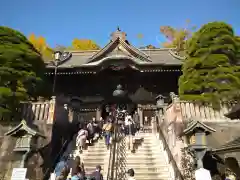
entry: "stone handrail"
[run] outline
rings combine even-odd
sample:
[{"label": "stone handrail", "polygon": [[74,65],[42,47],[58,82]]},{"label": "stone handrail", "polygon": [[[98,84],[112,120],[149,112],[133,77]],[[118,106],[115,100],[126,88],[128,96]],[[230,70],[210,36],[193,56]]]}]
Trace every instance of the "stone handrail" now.
[{"label": "stone handrail", "polygon": [[108,164],[107,180],[111,180],[115,179],[114,177],[115,173],[116,159],[117,145],[118,133],[119,135],[118,130],[118,126],[115,121],[114,128],[114,132],[112,137],[113,139],[110,151],[109,163]]},{"label": "stone handrail", "polygon": [[62,155],[67,147],[67,146],[69,142],[69,140],[65,140],[65,141],[62,146],[59,152],[52,163],[50,167],[49,165],[49,168],[45,171],[43,179],[46,180],[48,180],[53,167],[55,166]]},{"label": "stone handrail", "polygon": [[161,147],[164,151],[164,154],[167,161],[170,166],[171,170],[170,168],[171,177],[172,176],[174,180],[184,180],[183,176],[177,165],[175,160],[170,149],[163,133],[160,126],[159,128],[158,126],[158,137],[161,143],[160,142]]}]

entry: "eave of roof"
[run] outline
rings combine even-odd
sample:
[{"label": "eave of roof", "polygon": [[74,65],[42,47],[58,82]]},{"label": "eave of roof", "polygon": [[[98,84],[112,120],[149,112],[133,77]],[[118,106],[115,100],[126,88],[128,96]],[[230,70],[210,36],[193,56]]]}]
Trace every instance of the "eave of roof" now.
[{"label": "eave of roof", "polygon": [[[123,43],[126,47],[122,47],[127,51],[132,55],[125,54],[123,53],[122,55],[116,54],[111,55],[111,48],[109,49],[109,48],[114,42],[118,44],[117,40],[113,41],[111,41],[107,46],[106,44],[105,50],[98,50],[76,51],[71,51],[70,54],[72,54],[67,56],[61,59],[63,60],[58,64],[58,68],[62,69],[73,68],[91,68],[99,65],[105,60],[115,59],[124,60],[128,59],[134,61],[135,64],[139,66],[175,66],[180,68],[183,62],[184,58],[176,55],[173,51],[174,49],[169,48],[151,49],[138,49],[132,46],[131,46],[129,50],[126,50],[129,46],[128,44],[119,39],[118,41]],[[55,64],[50,62],[46,64],[47,68],[52,69],[50,68],[55,68]],[[136,55],[141,53],[141,57]],[[110,51],[109,55],[106,49]],[[138,52],[134,54],[133,53],[133,52]]]},{"label": "eave of roof", "polygon": [[29,134],[33,136],[39,136],[45,138],[45,136],[34,130],[27,125],[25,120],[22,120],[17,126],[13,128],[9,131],[4,134],[6,136],[15,136],[19,131],[23,130],[27,132]]},{"label": "eave of roof", "polygon": [[209,126],[202,122],[197,120],[193,120],[183,132],[185,135],[186,135],[192,132],[193,131],[195,131],[193,130],[197,128],[201,128],[207,133],[211,133],[216,132],[216,130],[210,127]]}]

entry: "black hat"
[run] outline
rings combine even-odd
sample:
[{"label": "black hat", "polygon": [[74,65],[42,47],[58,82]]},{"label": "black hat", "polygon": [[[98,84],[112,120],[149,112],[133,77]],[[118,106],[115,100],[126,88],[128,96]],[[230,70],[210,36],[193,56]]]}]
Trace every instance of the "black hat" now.
[{"label": "black hat", "polygon": [[128,169],[127,174],[132,177],[133,177],[135,173],[133,169],[131,168],[132,169]]}]

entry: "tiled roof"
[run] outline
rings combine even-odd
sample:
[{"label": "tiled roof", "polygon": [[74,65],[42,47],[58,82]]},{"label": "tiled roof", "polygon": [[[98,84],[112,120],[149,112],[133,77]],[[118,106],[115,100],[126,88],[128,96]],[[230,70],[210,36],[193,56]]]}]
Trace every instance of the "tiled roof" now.
[{"label": "tiled roof", "polygon": [[[90,67],[97,66],[104,62],[108,60],[115,59],[121,60],[122,59],[127,59],[132,61],[138,65],[149,65],[172,66],[181,66],[183,58],[178,56],[173,53],[172,49],[165,48],[155,49],[138,49],[121,40],[122,39],[117,39],[112,41],[106,45],[103,49],[99,50],[79,51],[75,51],[69,52],[73,55],[66,60],[63,61],[59,66],[59,68],[63,68],[84,67]],[[50,64],[48,64],[48,67],[54,67]]]},{"label": "tiled roof", "polygon": [[240,145],[240,125],[240,121],[238,122],[216,122],[208,122],[204,123],[206,124],[212,128],[213,128],[217,131],[208,136],[208,141],[209,147],[214,148],[212,149],[224,148],[236,145]]}]

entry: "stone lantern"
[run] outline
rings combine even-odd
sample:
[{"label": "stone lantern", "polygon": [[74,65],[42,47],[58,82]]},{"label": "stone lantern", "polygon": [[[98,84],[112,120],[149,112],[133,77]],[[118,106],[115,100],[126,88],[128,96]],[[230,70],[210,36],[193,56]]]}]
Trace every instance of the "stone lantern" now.
[{"label": "stone lantern", "polygon": [[156,102],[157,109],[162,109],[164,107],[165,103],[164,101],[165,97],[164,96],[160,94],[160,96],[159,94],[156,98],[157,104]]},{"label": "stone lantern", "polygon": [[156,100],[156,110],[157,108],[156,112],[156,116],[158,119],[158,123],[162,122],[163,118],[164,110],[165,102],[165,98],[164,96],[160,94],[161,95],[159,95],[155,98]]},{"label": "stone lantern", "polygon": [[212,133],[216,131],[216,130],[208,126],[202,122],[193,120],[188,123],[187,127],[183,132],[188,145],[188,147],[190,151],[194,156],[194,157],[197,161],[197,168],[203,168],[203,164],[202,160],[205,154],[208,149],[207,139],[206,137]]},{"label": "stone lantern", "polygon": [[38,145],[38,138],[40,137],[45,139],[46,137],[42,134],[40,133],[28,126],[26,121],[24,120],[22,120],[18,125],[14,127],[4,134],[5,136],[9,136],[15,139],[16,141],[13,151],[14,152],[20,154],[22,158],[21,161],[19,168],[24,168],[25,163],[26,165],[27,159],[29,154],[35,151],[39,148]]}]

